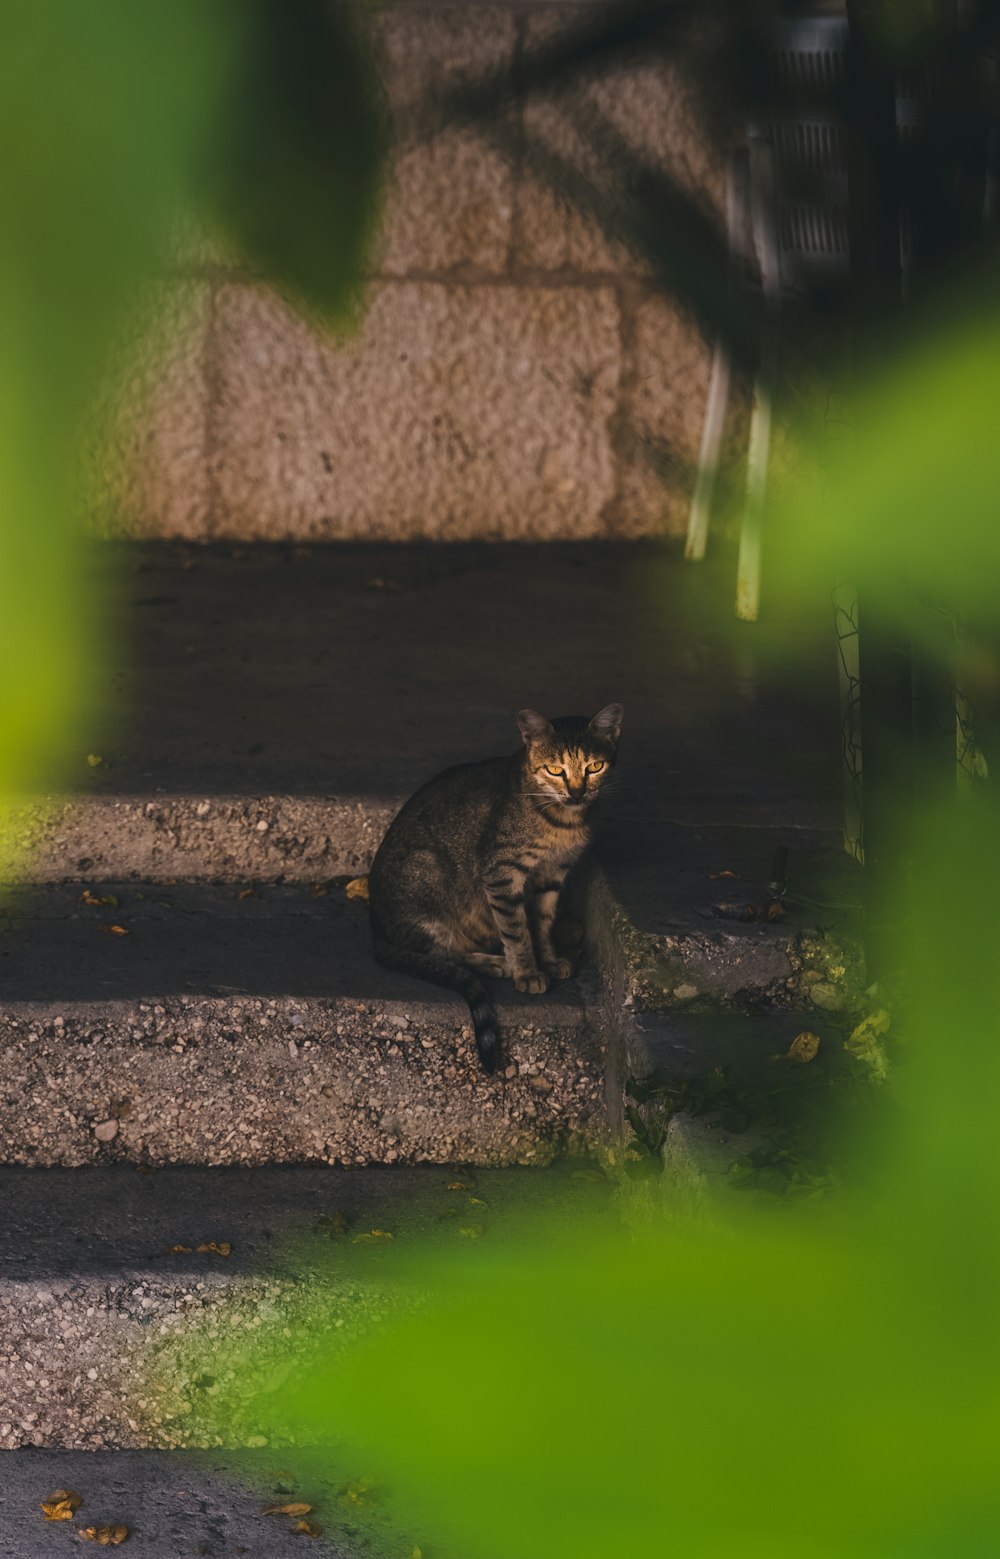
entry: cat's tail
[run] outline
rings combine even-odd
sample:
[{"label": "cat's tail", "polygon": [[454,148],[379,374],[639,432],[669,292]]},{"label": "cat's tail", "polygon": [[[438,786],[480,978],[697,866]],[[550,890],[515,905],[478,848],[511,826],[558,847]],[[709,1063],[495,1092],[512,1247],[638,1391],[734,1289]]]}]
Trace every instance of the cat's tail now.
[{"label": "cat's tail", "polygon": [[492,1075],[500,1062],[500,1051],[497,1016],[486,990],[478,976],[458,961],[452,961],[441,953],[417,951],[400,947],[376,937],[374,944],[375,959],[380,965],[455,991],[465,999],[469,1005],[479,1057],[484,1070]]}]

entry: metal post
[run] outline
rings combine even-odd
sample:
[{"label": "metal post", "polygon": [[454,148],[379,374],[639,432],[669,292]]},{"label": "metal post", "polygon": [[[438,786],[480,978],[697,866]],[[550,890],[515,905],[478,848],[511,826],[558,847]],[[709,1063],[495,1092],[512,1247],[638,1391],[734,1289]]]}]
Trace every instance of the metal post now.
[{"label": "metal post", "polygon": [[[698,467],[688,523],[685,556],[689,561],[700,561],[705,557],[711,509],[718,470],[720,452],[730,389],[731,367],[729,355],[723,341],[718,339],[714,349],[707,402],[699,453]],[[746,174],[741,156],[734,151],[728,160],[726,201],[728,242],[731,263],[741,245],[746,219],[747,195],[745,187]]]},{"label": "metal post", "polygon": [[780,297],[781,291],[776,222],[773,153],[770,144],[756,133],[750,137],[750,192],[754,239],[759,262],[764,303],[760,358],[753,389],[746,492],[739,550],[736,607],[736,615],[743,621],[756,621],[759,614],[762,535],[772,423],[774,385],[777,373]]}]

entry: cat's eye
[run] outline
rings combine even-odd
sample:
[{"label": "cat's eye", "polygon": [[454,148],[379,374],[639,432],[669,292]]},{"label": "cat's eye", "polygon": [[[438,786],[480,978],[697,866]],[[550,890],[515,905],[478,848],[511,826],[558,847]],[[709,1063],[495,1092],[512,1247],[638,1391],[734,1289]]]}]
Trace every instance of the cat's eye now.
[{"label": "cat's eye", "polygon": [[557,777],[561,775],[566,771],[560,766],[545,765],[545,769],[548,774]]},{"label": "cat's eye", "polygon": [[604,770],[607,766],[606,761],[590,762],[586,766],[587,773],[596,774]]}]

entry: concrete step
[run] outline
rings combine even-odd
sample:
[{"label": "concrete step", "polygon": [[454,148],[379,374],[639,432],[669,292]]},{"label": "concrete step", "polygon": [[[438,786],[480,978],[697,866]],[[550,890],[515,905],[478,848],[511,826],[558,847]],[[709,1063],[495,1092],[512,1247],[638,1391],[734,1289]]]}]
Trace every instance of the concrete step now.
[{"label": "concrete step", "polygon": [[[124,1524],[128,1527],[127,1552],[143,1559],[186,1559],[190,1556],[243,1556],[247,1559],[302,1559],[302,1541],[289,1518],[262,1517],[263,1507],[301,1497],[313,1506],[309,1519],[322,1527],[320,1553],[340,1559],[371,1553],[371,1518],[366,1519],[363,1534],[338,1497],[346,1481],[315,1472],[303,1478],[292,1475],[269,1450],[246,1453],[169,1453],[145,1451],[81,1451],[32,1449],[0,1454],[0,1555],[5,1559],[52,1559],[53,1554],[81,1549],[76,1531],[89,1525]],[[61,1529],[45,1522],[38,1505],[60,1487],[82,1494],[78,1517]],[[418,1544],[412,1542],[387,1551],[407,1554]]]},{"label": "concrete step", "polygon": [[585,1021],[580,991],[573,983],[536,998],[518,996],[506,981],[496,991],[508,1066],[503,1074],[489,1079],[478,1066],[465,1004],[449,992],[380,970],[371,956],[366,905],[334,889],[321,898],[291,887],[270,887],[243,899],[237,886],[90,884],[96,899],[113,894],[118,904],[90,907],[74,884],[25,888],[7,901],[0,957],[0,1152],[7,1163],[70,1166],[115,1161],[206,1164],[430,1162],[524,1163],[544,1161],[568,1142],[602,1133],[605,1116],[604,1053]]},{"label": "concrete step", "polygon": [[[217,1443],[209,1389],[212,1348],[221,1328],[240,1341],[240,1374],[249,1382],[289,1365],[288,1344],[280,1335],[263,1336],[262,1323],[321,1295],[333,1339],[383,1311],[396,1253],[434,1240],[475,1260],[478,1249],[492,1249],[534,1214],[547,1214],[552,1236],[573,1228],[583,1211],[603,1219],[617,1216],[609,1185],[587,1161],[578,1158],[541,1170],[462,1170],[428,1167],[214,1169],[171,1168],[144,1175],[127,1166],[65,1170],[0,1169],[0,1450],[29,1445],[83,1449],[196,1446]],[[248,1406],[246,1419],[230,1424],[235,1443],[253,1444],[260,1428]],[[375,1247],[354,1239],[375,1229],[393,1237]],[[196,1250],[210,1241],[232,1247],[228,1257]],[[172,1351],[174,1342],[188,1341],[180,1359]],[[162,1348],[171,1347],[169,1367],[161,1365]]]},{"label": "concrete step", "polygon": [[37,881],[89,881],[95,878],[147,882],[205,881],[323,883],[332,876],[365,872],[385,830],[406,797],[433,771],[429,769],[396,780],[387,793],[364,788],[358,775],[327,775],[329,792],[319,795],[226,793],[211,791],[120,794],[111,792],[22,803],[13,811],[11,824],[17,838],[29,842],[30,870]]},{"label": "concrete step", "polygon": [[[202,787],[194,791],[105,792],[24,803],[11,814],[14,833],[30,844],[30,867],[36,881],[208,881],[321,883],[333,876],[365,872],[386,828],[406,798],[426,779],[460,757],[443,753],[416,763],[358,771],[357,766],[331,768],[322,794],[240,793]],[[691,921],[692,915],[712,919],[727,900],[763,898],[777,844],[790,846],[794,888],[826,869],[833,900],[857,900],[856,870],[831,836],[828,807],[801,801],[750,801],[738,796],[703,793],[697,798],[649,793],[638,807],[627,783],[602,820],[602,853],[606,870],[637,921],[654,934]],[[510,739],[500,733],[494,748],[502,753]]]}]

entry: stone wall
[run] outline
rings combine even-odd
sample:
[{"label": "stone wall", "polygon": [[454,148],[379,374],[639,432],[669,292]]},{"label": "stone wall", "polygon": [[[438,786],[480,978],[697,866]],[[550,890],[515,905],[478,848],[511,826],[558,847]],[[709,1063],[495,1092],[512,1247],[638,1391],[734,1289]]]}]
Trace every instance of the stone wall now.
[{"label": "stone wall", "polygon": [[[581,87],[569,97],[520,103],[511,111],[509,151],[470,129],[447,129],[429,142],[396,144],[364,317],[342,342],[319,336],[271,293],[197,240],[184,249],[165,287],[166,349],[148,383],[131,385],[126,399],[147,409],[122,435],[127,447],[125,487],[106,488],[98,504],[102,528],[193,539],[577,538],[683,532],[707,386],[709,353],[694,325],[654,293],[638,259],[540,181],[518,149],[525,131],[587,171],[575,117],[581,108],[601,115],[628,143],[657,158],[720,209],[723,171],[707,150],[682,79],[664,66],[639,65]],[[373,26],[390,104],[399,111],[431,89],[509,62],[579,15],[579,8],[471,3],[446,6],[411,1],[374,14]]]}]

